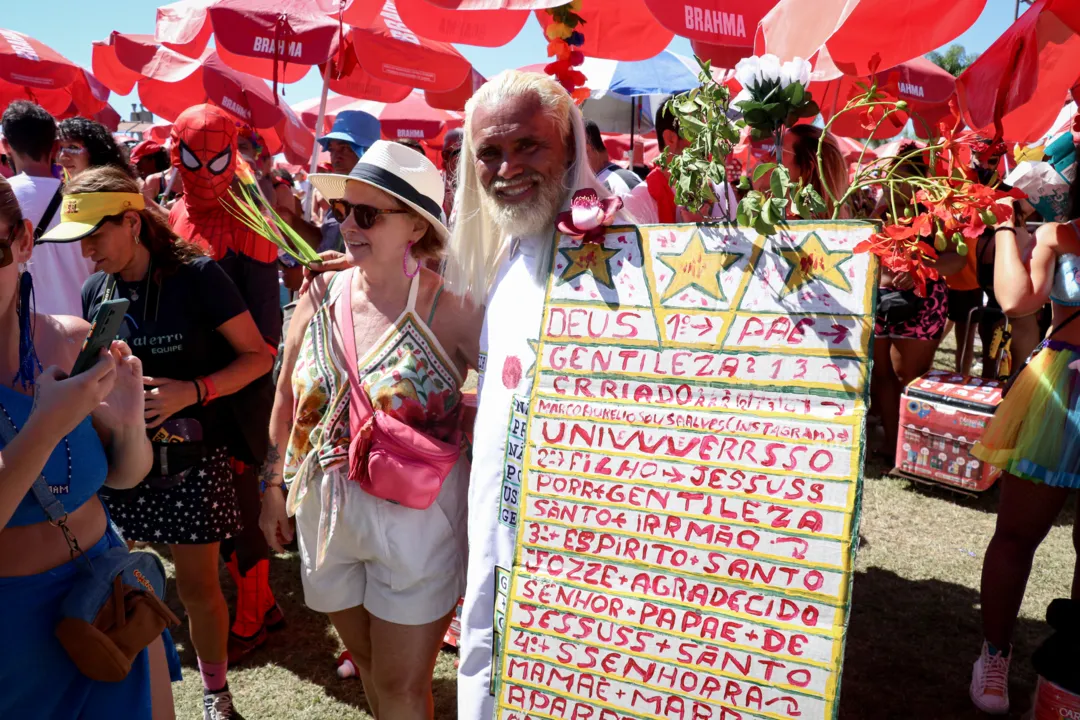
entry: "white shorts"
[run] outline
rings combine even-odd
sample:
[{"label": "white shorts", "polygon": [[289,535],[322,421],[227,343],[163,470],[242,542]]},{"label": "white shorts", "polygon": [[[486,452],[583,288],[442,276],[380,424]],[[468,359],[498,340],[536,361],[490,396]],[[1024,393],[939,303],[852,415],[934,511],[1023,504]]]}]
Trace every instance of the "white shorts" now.
[{"label": "white shorts", "polygon": [[296,526],[302,561],[302,578],[306,604],[316,612],[331,613],[362,606],[376,618],[403,625],[423,625],[448,615],[463,594],[467,557],[467,488],[470,465],[463,455],[447,478],[434,505],[424,511],[406,508],[369,495],[355,481],[341,483],[346,487],[335,529],[321,566],[315,570],[314,555],[319,524],[321,495],[317,488],[324,478],[313,479],[314,486],[296,512]]}]

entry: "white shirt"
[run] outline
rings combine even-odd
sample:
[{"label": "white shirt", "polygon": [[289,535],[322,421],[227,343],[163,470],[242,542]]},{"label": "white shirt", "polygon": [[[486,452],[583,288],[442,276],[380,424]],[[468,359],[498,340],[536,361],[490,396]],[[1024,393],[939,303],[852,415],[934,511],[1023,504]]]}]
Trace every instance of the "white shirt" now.
[{"label": "white shirt", "polygon": [[[641,180],[630,171],[625,170],[612,163],[607,166],[597,174],[597,180],[603,183],[616,196],[624,196],[629,194],[636,187],[641,184]],[[627,173],[633,176],[633,180],[628,182],[627,177],[622,173]]]},{"label": "white shirt", "polygon": [[525,423],[533,380],[529,373],[537,359],[529,341],[539,339],[547,277],[537,281],[535,274],[542,254],[550,252],[550,237],[522,239],[501,265],[488,298],[480,342],[480,373],[479,404],[475,425],[472,468],[469,492],[469,565],[461,623],[460,666],[458,674],[458,717],[462,720],[492,720],[495,700],[490,694],[494,612],[496,607],[495,566],[509,571],[513,566]]},{"label": "white shirt", "polygon": [[[34,280],[34,304],[36,312],[44,314],[82,316],[81,291],[83,284],[93,271],[93,264],[81,255],[81,242],[66,243],[43,243],[35,246],[29,265],[29,269]],[[60,181],[56,178],[29,176],[21,172],[9,180],[23,215],[36,228],[60,185]],[[60,222],[61,212],[59,206],[46,230],[53,228]]]}]

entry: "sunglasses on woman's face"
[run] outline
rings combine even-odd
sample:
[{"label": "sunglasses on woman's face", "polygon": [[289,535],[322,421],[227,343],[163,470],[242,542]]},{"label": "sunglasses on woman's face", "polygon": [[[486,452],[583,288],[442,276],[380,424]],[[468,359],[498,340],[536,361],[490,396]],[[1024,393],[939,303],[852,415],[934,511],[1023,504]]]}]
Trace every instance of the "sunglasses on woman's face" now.
[{"label": "sunglasses on woman's face", "polygon": [[344,223],[350,214],[360,229],[367,230],[373,227],[379,216],[394,214],[406,214],[410,211],[403,209],[383,209],[363,204],[353,204],[343,200],[335,200],[330,203],[331,212],[339,223]]}]

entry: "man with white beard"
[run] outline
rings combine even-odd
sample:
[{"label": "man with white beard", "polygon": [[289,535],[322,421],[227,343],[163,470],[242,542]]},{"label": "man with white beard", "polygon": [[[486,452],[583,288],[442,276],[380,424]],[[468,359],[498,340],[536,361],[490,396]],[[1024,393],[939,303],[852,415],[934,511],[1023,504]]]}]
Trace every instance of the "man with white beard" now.
[{"label": "man with white beard", "polygon": [[[532,383],[531,370],[538,360],[532,348],[539,335],[546,286],[554,252],[555,220],[575,190],[589,188],[603,198],[611,195],[595,178],[587,159],[584,120],[565,90],[548,76],[508,70],[486,83],[467,104],[455,207],[457,216],[449,251],[448,280],[453,291],[487,307],[481,336],[479,405],[474,432],[473,461],[469,497],[469,564],[461,627],[458,705],[460,720],[492,720],[495,702],[492,669],[497,568],[511,570],[516,539],[520,480],[515,477],[522,459],[507,453],[512,421],[527,407]],[[618,215],[615,224],[635,222],[626,214]]]}]

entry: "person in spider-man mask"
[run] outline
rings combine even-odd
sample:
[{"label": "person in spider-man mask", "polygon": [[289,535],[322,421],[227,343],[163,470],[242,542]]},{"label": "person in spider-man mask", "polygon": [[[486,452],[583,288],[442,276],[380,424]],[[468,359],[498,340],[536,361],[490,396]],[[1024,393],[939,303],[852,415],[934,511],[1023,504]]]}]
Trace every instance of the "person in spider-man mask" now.
[{"label": "person in spider-man mask", "polygon": [[[239,158],[237,121],[222,110],[209,104],[190,108],[176,119],[172,131],[171,158],[183,181],[184,194],[170,211],[170,223],[178,235],[205,248],[235,282],[268,346],[276,353],[281,338],[282,324],[277,264],[277,246],[253,232],[230,212],[230,188],[234,188]],[[268,584],[269,549],[257,523],[261,504],[256,468],[261,466],[268,450],[267,431],[273,400],[273,385],[269,374],[231,397],[236,434],[229,441],[233,456],[234,476],[243,525],[241,534],[222,544],[222,552],[238,589],[236,617],[229,636],[229,661],[235,663],[265,642],[267,631],[280,628],[285,622]]]}]

